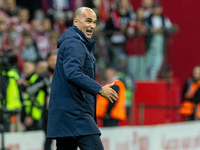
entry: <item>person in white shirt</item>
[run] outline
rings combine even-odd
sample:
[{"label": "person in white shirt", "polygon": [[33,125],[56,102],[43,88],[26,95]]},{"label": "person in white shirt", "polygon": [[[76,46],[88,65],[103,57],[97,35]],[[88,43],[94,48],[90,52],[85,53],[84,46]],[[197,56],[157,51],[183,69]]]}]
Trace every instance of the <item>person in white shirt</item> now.
[{"label": "person in white shirt", "polygon": [[159,1],[155,1],[153,4],[152,15],[149,16],[146,21],[147,26],[149,33],[147,36],[146,40],[147,58],[147,66],[146,70],[147,74],[147,79],[152,80],[156,80],[157,78],[157,76],[160,70],[164,60],[164,52],[165,36],[172,26],[171,22],[170,22],[169,18],[163,16],[162,11],[163,13],[163,8],[160,2]]}]

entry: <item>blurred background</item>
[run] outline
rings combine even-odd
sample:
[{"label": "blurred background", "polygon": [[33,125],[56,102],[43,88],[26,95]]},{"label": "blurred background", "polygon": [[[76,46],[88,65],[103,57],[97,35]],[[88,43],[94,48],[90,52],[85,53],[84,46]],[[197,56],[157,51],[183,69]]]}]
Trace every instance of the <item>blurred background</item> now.
[{"label": "blurred background", "polygon": [[[90,7],[96,12],[98,20],[97,27],[92,37],[96,40],[96,50],[95,54],[96,62],[96,81],[102,84],[106,84],[112,79],[116,77],[122,82],[125,88],[125,95],[123,103],[119,104],[125,109],[125,113],[124,117],[113,117],[111,113],[114,106],[100,104],[96,107],[105,107],[106,114],[102,114],[100,110],[97,120],[98,127],[105,127],[104,121],[109,120],[118,122],[107,126],[138,126],[163,124],[192,122],[200,119],[200,62],[198,49],[200,46],[198,43],[200,29],[199,24],[200,15],[198,9],[200,5],[200,1],[196,0],[191,1],[167,0],[61,0],[0,0],[0,112],[0,124],[1,136],[6,132],[33,132],[41,131],[45,134],[46,128],[50,87],[58,51],[57,46],[57,41],[62,33],[73,25],[73,18],[75,10],[82,6]],[[52,148],[52,141],[43,138],[42,147],[46,150]],[[1,138],[1,148],[6,147],[12,150],[12,146],[8,147],[9,143],[4,143],[3,135]],[[105,139],[104,146],[108,142]],[[128,150],[128,148],[122,148],[121,149]],[[121,88],[119,85],[118,93]],[[120,112],[120,108],[116,111]]]}]

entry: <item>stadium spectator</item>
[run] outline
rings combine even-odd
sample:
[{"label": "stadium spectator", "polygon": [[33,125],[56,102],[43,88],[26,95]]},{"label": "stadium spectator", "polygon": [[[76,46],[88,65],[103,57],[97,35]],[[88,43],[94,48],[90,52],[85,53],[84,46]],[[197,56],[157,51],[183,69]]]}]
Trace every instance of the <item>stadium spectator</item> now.
[{"label": "stadium spectator", "polygon": [[84,1],[85,0],[43,0],[42,3],[42,8],[44,12],[48,15],[52,17],[53,14],[54,16],[55,11],[62,11],[66,12],[70,11],[74,12],[74,11],[76,7],[80,7],[82,5],[83,7]]},{"label": "stadium spectator", "polygon": [[151,15],[152,11],[153,0],[142,0],[142,6],[144,9],[144,18],[147,18]]},{"label": "stadium spectator", "polygon": [[94,0],[86,0],[84,6],[87,7],[91,8],[95,11],[94,9],[96,8]]},{"label": "stadium spectator", "polygon": [[20,8],[18,14],[19,21],[18,30],[20,30],[22,32],[23,29],[30,30],[31,26],[30,27],[29,19],[30,17],[29,10],[25,8]]},{"label": "stadium spectator", "polygon": [[51,31],[49,35],[50,49],[50,51],[57,49],[57,41],[59,37],[59,36],[58,32],[52,31]]},{"label": "stadium spectator", "polygon": [[105,34],[105,33],[99,30],[96,33],[95,31],[93,36],[96,41],[96,47],[95,56],[97,64],[97,70],[96,77],[97,75],[96,80],[98,80],[100,82],[103,78],[104,75],[103,71],[106,67],[106,65],[110,63],[113,57],[112,55],[109,55],[109,51],[112,51],[108,49],[112,49],[112,45],[110,41],[106,35]]},{"label": "stadium spectator", "polygon": [[9,43],[10,49],[12,49],[15,54],[20,55],[21,53],[22,47],[23,45],[22,36],[20,32],[17,27],[18,27],[19,23],[19,19],[16,17],[11,17],[9,20],[9,26],[10,24],[9,29],[8,41]]},{"label": "stadium spectator", "polygon": [[133,9],[129,2],[129,0],[120,0],[119,2],[119,6],[120,22],[120,31],[125,34],[126,30],[127,27],[130,21],[135,19],[135,12],[134,14]]},{"label": "stadium spectator", "polygon": [[42,30],[41,24],[38,20],[34,19],[31,21],[31,30],[33,33],[34,34],[38,33],[37,32]]},{"label": "stadium spectator", "polygon": [[45,78],[43,75],[43,71],[40,72],[40,74],[37,74],[36,71],[40,71],[39,68],[37,70],[35,64],[32,62],[25,62],[24,65],[24,73],[26,74],[26,78],[22,88],[23,88],[23,93],[24,105],[22,113],[22,121],[26,127],[27,132],[28,131],[35,130],[41,130],[42,128],[42,110],[44,106],[45,100],[48,93],[45,86],[47,85],[46,82],[47,80],[43,79]]},{"label": "stadium spectator", "polygon": [[[47,56],[47,61],[48,67],[47,74],[49,83],[50,85],[52,80],[54,70],[55,68],[56,62],[57,60],[57,56],[58,50],[54,50],[50,52]],[[49,97],[48,97],[45,102],[44,108],[43,111],[43,127],[46,135],[47,131],[47,125],[48,111],[49,101]],[[44,150],[51,150],[51,145],[52,141],[53,140],[49,139],[46,138],[44,146]],[[49,84],[49,86],[48,85],[46,86],[47,88],[48,93],[50,93],[51,88]]]},{"label": "stadium spectator", "polygon": [[74,12],[76,12],[74,11],[80,7],[84,6],[85,1],[88,1],[86,0],[72,0],[74,1],[70,0],[69,1],[69,5],[70,7],[68,8]]},{"label": "stadium spectator", "polygon": [[[104,29],[106,30],[106,34],[109,36],[111,36],[113,32],[113,30],[119,29],[120,25],[120,18],[119,14],[117,10],[117,4],[115,0],[102,0],[99,7],[100,26],[100,29]],[[112,31],[109,31],[110,30]]]},{"label": "stadium spectator", "polygon": [[55,12],[54,17],[54,26],[53,27],[54,31],[58,32],[59,33],[59,37],[67,28],[65,24],[66,18],[66,14],[62,11],[59,10]]},{"label": "stadium spectator", "polygon": [[51,8],[52,4],[51,5],[51,0],[42,0],[41,3],[42,7],[42,11],[43,10],[46,15],[47,13],[47,11]]},{"label": "stadium spectator", "polygon": [[68,29],[70,26],[73,26],[73,19],[74,13],[71,11],[67,11],[65,24]]},{"label": "stadium spectator", "polygon": [[[34,74],[35,70],[35,64],[32,62],[25,62],[23,65],[24,80],[23,81],[20,86],[20,87],[22,94],[23,104],[21,117],[21,121],[23,122],[27,129],[25,130],[32,130],[28,128],[32,126],[33,123],[33,120],[30,113],[31,110],[30,109],[31,106],[30,97],[26,91],[25,91],[29,84],[29,81],[32,75]],[[28,108],[29,106],[29,110]]]},{"label": "stadium spectator", "polygon": [[136,10],[136,19],[135,21],[131,21],[128,25],[127,30],[126,36],[127,35],[126,49],[126,53],[128,57],[127,61],[128,71],[131,76],[136,80],[142,80],[146,79],[146,56],[145,41],[145,37],[144,37],[147,33],[147,28],[145,27],[144,20],[144,9],[141,7]]},{"label": "stadium spectator", "polygon": [[2,11],[0,11],[0,52],[3,52],[9,49],[8,38],[8,33],[6,32],[7,30],[7,26],[9,25],[9,21],[7,16],[6,13],[5,13]]},{"label": "stadium spectator", "polygon": [[182,98],[181,107],[179,111],[181,114],[186,116],[188,121],[192,120],[196,120],[200,118],[200,110],[199,106],[200,100],[200,66],[195,66],[193,70],[193,73],[191,78],[189,78],[184,86],[182,93]]},{"label": "stadium spectator", "polygon": [[5,11],[10,17],[14,17],[18,16],[19,7],[16,5],[16,0],[5,0]]},{"label": "stadium spectator", "polygon": [[111,88],[117,93],[119,98],[118,99],[117,101],[113,101],[113,103],[112,103],[107,99],[99,95],[97,97],[97,117],[99,117],[103,119],[103,127],[107,127],[116,126],[118,125],[120,120],[126,120],[126,90],[125,86],[122,81],[121,82],[117,76],[117,71],[112,67],[110,67],[105,70],[105,74],[106,84],[110,84],[114,82],[114,84]]},{"label": "stadium spectator", "polygon": [[154,80],[156,80],[159,72],[163,63],[164,59],[164,54],[165,36],[166,36],[168,31],[172,28],[172,25],[169,19],[169,18],[163,16],[162,11],[163,13],[163,8],[160,1],[155,1],[153,4],[153,9],[152,14],[151,16],[147,18],[146,22],[149,34],[145,37],[148,39],[146,39],[147,59],[147,66],[146,71],[147,75],[147,79]]},{"label": "stadium spectator", "polygon": [[69,9],[70,5],[68,0],[51,0],[53,5],[52,4],[53,9],[58,10],[59,10],[63,11]]},{"label": "stadium spectator", "polygon": [[[29,10],[30,14],[30,20],[35,19],[37,18],[38,20],[37,15],[37,14],[41,14],[42,17],[42,13],[40,12],[41,13],[37,13],[37,10],[41,11],[40,10],[42,9],[41,2],[44,0],[40,1],[42,0],[27,0],[29,1],[25,0],[15,0],[17,1],[17,5],[21,7],[27,8]],[[39,17],[40,19],[40,16]]]},{"label": "stadium spectator", "polygon": [[[1,59],[0,66],[1,64],[0,73],[1,73],[0,92],[2,97],[0,99],[0,104],[6,108],[6,110],[12,111],[16,111],[16,110],[20,112],[22,107],[20,95],[20,92],[17,81],[19,80],[19,76],[17,68],[17,57],[13,54],[12,50],[7,50],[9,51],[6,51]],[[5,132],[9,132],[10,130],[10,126],[11,122],[10,121],[13,114],[9,113],[5,113],[7,114],[2,117],[6,117],[4,119],[4,130]]]},{"label": "stadium spectator", "polygon": [[163,67],[161,68],[161,72],[159,78],[166,81],[167,84],[172,84],[172,83],[177,81],[177,79],[173,77],[173,71],[170,65],[168,64],[167,64],[163,65]]},{"label": "stadium spectator", "polygon": [[[58,50],[56,49],[52,51],[47,55],[47,60],[48,68],[47,73],[49,77],[50,83],[51,83],[55,67],[57,59],[57,56]],[[48,108],[49,103],[47,100],[46,105],[47,105],[46,108]],[[50,89],[48,90],[49,92],[50,94]]]},{"label": "stadium spectator", "polygon": [[130,116],[132,103],[135,87],[134,84],[134,80],[135,80],[131,74],[129,72],[127,66],[127,57],[124,55],[120,55],[120,58],[119,56],[116,62],[113,66],[117,72],[116,71],[116,76],[122,81],[125,86],[126,90],[126,110],[127,118],[131,117]]},{"label": "stadium spectator", "polygon": [[0,11],[6,10],[5,9],[4,10],[5,6],[4,0],[0,0]]},{"label": "stadium spectator", "polygon": [[48,18],[44,18],[42,22],[42,26],[44,31],[47,33],[49,33],[50,32],[52,28],[51,24],[51,20]]},{"label": "stadium spectator", "polygon": [[31,32],[28,30],[24,30],[23,33],[23,39],[24,45],[22,49],[21,57],[26,61],[35,61],[39,58],[37,45],[36,44],[34,40],[31,35]]},{"label": "stadium spectator", "polygon": [[119,3],[118,13],[117,11],[116,14],[119,14],[120,27],[117,29],[120,31],[114,31],[110,39],[113,45],[113,51],[112,55],[114,55],[114,58],[112,63],[117,63],[116,61],[120,59],[118,57],[124,56],[125,54],[125,44],[126,40],[125,33],[128,25],[130,21],[134,19],[134,13],[132,8],[128,1],[129,0],[120,0]]},{"label": "stadium spectator", "polygon": [[48,66],[47,62],[44,60],[39,60],[37,63],[36,70],[36,74],[40,75],[47,72]]},{"label": "stadium spectator", "polygon": [[34,19],[31,21],[32,33],[33,39],[35,40],[38,48],[38,53],[39,55],[42,59],[46,59],[47,55],[50,50],[50,47],[48,35],[43,31],[41,23],[40,24],[39,20]]}]

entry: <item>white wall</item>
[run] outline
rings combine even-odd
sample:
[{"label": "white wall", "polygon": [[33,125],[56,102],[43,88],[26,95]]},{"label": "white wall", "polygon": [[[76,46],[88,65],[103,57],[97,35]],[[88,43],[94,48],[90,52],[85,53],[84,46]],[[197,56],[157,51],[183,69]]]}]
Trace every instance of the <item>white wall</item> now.
[{"label": "white wall", "polygon": [[[162,125],[153,126],[137,127],[131,126],[125,127],[103,128],[100,129],[102,133],[101,138],[103,142],[105,150],[200,150],[200,121],[193,122],[182,123]],[[34,132],[12,133],[5,133],[5,144],[7,148],[11,148],[8,150],[43,150],[43,146],[45,138],[44,131],[36,131]],[[55,140],[52,145],[52,150],[55,150]],[[0,148],[1,146],[1,135],[0,137]]]}]

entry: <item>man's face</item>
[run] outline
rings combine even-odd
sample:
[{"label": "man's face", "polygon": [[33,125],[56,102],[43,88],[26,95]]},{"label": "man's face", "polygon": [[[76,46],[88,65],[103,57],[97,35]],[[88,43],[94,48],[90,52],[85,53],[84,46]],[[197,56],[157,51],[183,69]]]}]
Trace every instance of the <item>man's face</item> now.
[{"label": "man's face", "polygon": [[85,8],[87,9],[84,9],[82,13],[78,16],[80,17],[74,18],[74,25],[85,34],[86,38],[90,39],[92,36],[93,32],[96,27],[97,19],[96,15],[92,10]]},{"label": "man's face", "polygon": [[158,16],[162,14],[163,10],[161,6],[157,6],[159,7],[154,7],[153,10],[153,15]]},{"label": "man's face", "polygon": [[193,71],[193,77],[196,81],[200,80],[200,67],[198,66],[194,68]]},{"label": "man's face", "polygon": [[139,8],[136,13],[137,18],[139,19],[143,19],[144,17],[144,9],[143,8]]},{"label": "man's face", "polygon": [[14,0],[8,0],[4,1],[6,2],[6,9],[11,11],[15,8],[16,4],[16,1]]},{"label": "man's face", "polygon": [[0,8],[4,8],[4,1],[2,0],[0,0]]},{"label": "man's face", "polygon": [[24,36],[24,44],[27,46],[31,46],[33,43],[34,42],[31,36]]},{"label": "man's face", "polygon": [[46,61],[41,61],[39,62],[38,62],[36,70],[36,73],[39,74],[43,73],[47,71],[48,65]]},{"label": "man's face", "polygon": [[108,80],[109,80],[116,76],[116,71],[114,69],[110,68],[109,68],[105,70],[105,79]]},{"label": "man's face", "polygon": [[120,7],[121,7],[125,8],[129,6],[129,1],[127,0],[121,0],[120,3]]},{"label": "man's face", "polygon": [[35,19],[33,21],[32,19],[31,26],[33,31],[40,31],[41,29],[41,25],[39,21]]},{"label": "man's face", "polygon": [[6,22],[6,18],[5,15],[1,14],[0,15],[0,34],[4,31],[5,31],[7,26]]},{"label": "man's face", "polygon": [[44,19],[42,25],[44,29],[44,30],[49,31],[51,30],[51,21],[48,19]]},{"label": "man's face", "polygon": [[19,13],[19,20],[22,21],[27,22],[29,19],[29,15],[28,11],[24,10],[20,10]]},{"label": "man's face", "polygon": [[142,3],[142,7],[146,9],[152,8],[151,7],[153,3],[153,0],[143,0]]},{"label": "man's face", "polygon": [[29,62],[25,62],[23,66],[23,71],[27,76],[31,75],[35,70],[35,66],[34,63]]}]

